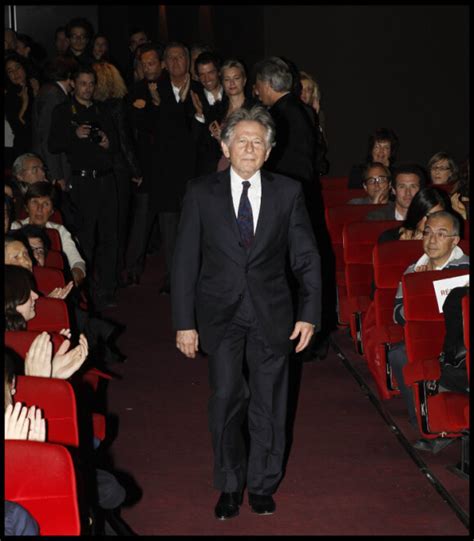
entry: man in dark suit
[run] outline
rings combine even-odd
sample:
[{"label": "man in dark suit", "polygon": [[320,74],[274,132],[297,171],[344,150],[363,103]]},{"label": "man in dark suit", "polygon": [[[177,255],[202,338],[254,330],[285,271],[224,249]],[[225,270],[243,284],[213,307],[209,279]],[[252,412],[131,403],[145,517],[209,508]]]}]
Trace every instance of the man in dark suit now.
[{"label": "man in dark suit", "polygon": [[65,223],[68,229],[75,231],[70,200],[67,192],[71,179],[71,169],[65,153],[52,154],[48,148],[48,139],[51,126],[52,112],[57,105],[69,102],[69,96],[72,86],[72,74],[77,67],[77,63],[73,58],[58,56],[46,66],[45,75],[48,82],[42,85],[34,101],[32,115],[33,151],[43,158],[48,170],[48,179],[61,188],[61,194],[59,206]]},{"label": "man in dark suit", "polygon": [[[297,352],[306,347],[320,322],[320,260],[300,183],[281,175],[259,170],[270,154],[274,138],[274,126],[270,116],[261,106],[249,110],[242,108],[231,114],[221,132],[222,150],[232,165],[227,170],[196,179],[188,184],[181,217],[173,265],[171,294],[174,326],[177,330],[177,346],[186,356],[194,358],[199,344],[209,355],[210,382],[212,390],[209,406],[209,419],[214,455],[214,486],[222,492],[215,508],[215,516],[221,520],[238,515],[245,483],[248,489],[250,506],[257,514],[270,514],[276,510],[272,496],[281,480],[285,447],[285,427],[288,386],[288,356],[292,347],[291,341],[299,337]],[[292,301],[286,273],[287,254],[293,271],[299,283],[299,303],[294,327]],[[248,461],[240,427],[247,413],[251,441]],[[247,382],[242,372],[244,355],[248,364],[249,377]]]}]

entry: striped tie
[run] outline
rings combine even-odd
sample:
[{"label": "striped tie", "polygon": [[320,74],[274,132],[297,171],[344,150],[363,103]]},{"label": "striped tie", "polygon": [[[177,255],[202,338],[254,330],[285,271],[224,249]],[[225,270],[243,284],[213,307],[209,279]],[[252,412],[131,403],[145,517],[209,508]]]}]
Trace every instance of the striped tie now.
[{"label": "striped tie", "polygon": [[239,205],[237,220],[243,245],[248,249],[250,246],[254,237],[253,215],[252,210],[248,196],[248,190],[250,186],[250,181],[242,181],[243,188]]}]

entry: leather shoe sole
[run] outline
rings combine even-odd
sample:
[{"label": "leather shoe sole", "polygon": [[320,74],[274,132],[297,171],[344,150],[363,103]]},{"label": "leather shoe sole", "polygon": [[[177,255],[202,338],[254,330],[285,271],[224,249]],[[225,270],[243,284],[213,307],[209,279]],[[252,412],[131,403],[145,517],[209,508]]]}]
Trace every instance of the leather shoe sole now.
[{"label": "leather shoe sole", "polygon": [[214,512],[216,518],[220,520],[226,520],[234,517],[239,515],[239,508],[241,501],[241,494],[236,492],[232,493],[228,493],[222,492],[216,505]]},{"label": "leather shoe sole", "polygon": [[271,495],[260,495],[249,493],[249,504],[253,512],[260,515],[270,515],[274,513],[276,508],[276,505]]}]

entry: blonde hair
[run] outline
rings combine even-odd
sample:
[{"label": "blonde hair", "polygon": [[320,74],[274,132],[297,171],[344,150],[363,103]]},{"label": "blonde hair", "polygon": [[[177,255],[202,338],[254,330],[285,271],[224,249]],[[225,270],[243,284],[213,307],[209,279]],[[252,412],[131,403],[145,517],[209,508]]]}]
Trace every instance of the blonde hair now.
[{"label": "blonde hair", "polygon": [[111,98],[123,98],[128,92],[124,81],[118,69],[113,65],[107,62],[97,62],[92,65],[92,67],[96,73],[97,77],[97,81],[94,93],[94,99],[101,101]]},{"label": "blonde hair", "polygon": [[316,98],[319,102],[321,99],[321,94],[320,89],[318,84],[313,77],[306,72],[302,71],[300,71],[300,81],[307,80],[310,82],[313,88],[312,97],[311,101],[315,100]]}]

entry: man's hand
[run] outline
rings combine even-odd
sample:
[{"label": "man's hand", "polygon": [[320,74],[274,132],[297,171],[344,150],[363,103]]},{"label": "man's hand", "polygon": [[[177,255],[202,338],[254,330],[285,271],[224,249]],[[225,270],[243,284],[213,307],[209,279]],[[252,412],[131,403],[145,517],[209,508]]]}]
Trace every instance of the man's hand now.
[{"label": "man's hand", "polygon": [[220,139],[221,129],[219,124],[216,120],[209,124],[209,130],[213,138],[214,137],[219,143]]},{"label": "man's hand", "polygon": [[85,278],[85,274],[84,273],[81,269],[77,267],[73,267],[71,270],[72,275],[75,286],[78,287],[81,285]]},{"label": "man's hand", "polygon": [[203,107],[200,99],[198,95],[198,94],[191,90],[191,96],[192,100],[196,113],[199,117],[203,115]]},{"label": "man's hand", "polygon": [[108,138],[106,134],[101,130],[100,129],[99,134],[101,137],[101,141],[99,144],[99,146],[107,150],[110,146],[110,143]]},{"label": "man's hand", "polygon": [[84,139],[88,138],[90,134],[91,128],[89,125],[81,125],[79,126],[78,126],[75,133],[79,139]]},{"label": "man's hand", "polygon": [[195,329],[189,330],[181,330],[177,331],[176,338],[176,345],[179,350],[186,356],[190,358],[195,358],[196,354],[198,350],[199,339],[199,335]]},{"label": "man's hand", "polygon": [[62,191],[66,191],[66,180],[64,179],[58,179],[53,182],[53,183],[55,186],[59,186]]},{"label": "man's hand", "polygon": [[133,183],[137,184],[137,188],[138,187],[142,184],[143,180],[143,177],[132,177],[131,180]]},{"label": "man's hand", "polygon": [[179,90],[179,93],[180,101],[183,102],[186,100],[187,94],[190,88],[191,78],[190,80],[190,76],[189,72],[186,76],[186,79],[183,85]]},{"label": "man's hand", "polygon": [[161,99],[159,93],[157,89],[157,83],[155,82],[150,82],[149,84],[148,82],[148,87],[152,100],[152,101],[155,106],[159,106],[161,102]]},{"label": "man's hand", "polygon": [[290,340],[295,340],[300,334],[300,340],[296,347],[295,352],[298,353],[307,347],[309,343],[314,332],[315,326],[310,323],[299,321],[295,325],[294,329],[290,337],[289,336]]},{"label": "man's hand", "polygon": [[389,192],[389,188],[387,186],[387,190],[382,190],[378,192],[375,196],[373,203],[374,204],[383,205],[381,204],[386,204],[388,201]]}]

